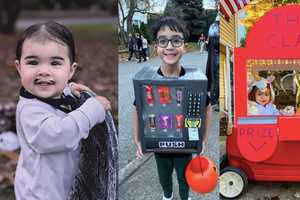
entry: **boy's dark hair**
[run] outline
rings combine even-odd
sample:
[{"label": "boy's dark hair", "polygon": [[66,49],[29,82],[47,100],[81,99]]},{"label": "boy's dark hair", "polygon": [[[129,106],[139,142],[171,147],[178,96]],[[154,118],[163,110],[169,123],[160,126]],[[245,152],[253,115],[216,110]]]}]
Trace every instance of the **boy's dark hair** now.
[{"label": "boy's dark hair", "polygon": [[[248,95],[248,99],[252,101],[256,102],[256,93],[259,89],[255,86],[253,86],[253,87],[249,94]],[[273,100],[271,93],[271,88],[269,84],[267,84],[267,88],[270,96],[270,101],[274,101]]]},{"label": "boy's dark hair", "polygon": [[181,21],[174,17],[162,17],[153,25],[152,30],[152,35],[155,40],[157,38],[157,34],[162,27],[168,27],[173,31],[178,32],[183,34],[184,39],[187,39],[189,35],[189,34],[186,29],[184,22]]},{"label": "boy's dark hair", "polygon": [[17,42],[16,49],[16,59],[19,60],[21,59],[22,50],[23,44],[26,39],[29,39],[35,37],[39,40],[45,41],[46,40],[53,40],[53,41],[62,43],[68,46],[70,62],[72,63],[75,62],[76,58],[75,45],[74,40],[72,34],[69,29],[62,25],[53,21],[50,21],[45,23],[35,24],[29,27],[23,32],[21,36]]}]

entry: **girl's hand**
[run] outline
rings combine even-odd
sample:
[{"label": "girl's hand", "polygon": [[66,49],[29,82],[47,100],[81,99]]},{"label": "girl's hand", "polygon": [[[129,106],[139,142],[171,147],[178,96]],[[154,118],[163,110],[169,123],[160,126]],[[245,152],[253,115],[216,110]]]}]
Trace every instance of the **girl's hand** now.
[{"label": "girl's hand", "polygon": [[102,104],[105,110],[111,110],[111,104],[109,100],[105,97],[101,96],[96,96],[95,98]]},{"label": "girl's hand", "polygon": [[80,97],[80,92],[83,91],[88,91],[92,92],[92,90],[88,87],[82,84],[74,83],[76,82],[72,82],[70,83],[69,84],[69,85],[71,89],[72,94],[76,95],[74,96]]},{"label": "girl's hand", "polygon": [[[89,92],[93,93],[91,89],[88,87],[82,84],[80,84],[72,82],[72,83],[69,84],[71,89],[72,94],[73,94],[78,97],[80,97],[80,92],[83,91],[91,91]],[[111,104],[109,100],[105,97],[101,96],[95,96],[95,97],[103,106],[105,110],[111,110]]]}]

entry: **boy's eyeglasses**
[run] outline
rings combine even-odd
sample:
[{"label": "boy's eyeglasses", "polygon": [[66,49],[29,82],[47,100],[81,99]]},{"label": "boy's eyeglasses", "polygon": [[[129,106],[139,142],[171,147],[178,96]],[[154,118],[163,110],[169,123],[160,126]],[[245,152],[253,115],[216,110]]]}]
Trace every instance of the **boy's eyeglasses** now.
[{"label": "boy's eyeglasses", "polygon": [[173,37],[169,39],[166,37],[160,37],[156,39],[156,43],[159,47],[164,48],[166,48],[168,45],[170,41],[172,45],[172,46],[176,48],[177,47],[181,47],[183,45],[184,41],[185,40],[181,37],[179,36],[177,37]]}]

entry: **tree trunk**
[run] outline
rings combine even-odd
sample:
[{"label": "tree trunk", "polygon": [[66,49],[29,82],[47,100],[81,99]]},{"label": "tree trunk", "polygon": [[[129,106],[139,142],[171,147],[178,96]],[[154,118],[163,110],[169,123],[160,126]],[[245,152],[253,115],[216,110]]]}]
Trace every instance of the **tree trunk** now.
[{"label": "tree trunk", "polygon": [[125,17],[123,9],[122,4],[119,0],[118,3],[118,4],[120,11],[121,11],[119,15],[120,15],[121,22],[119,19],[118,22],[119,32],[119,36],[120,46],[126,46],[127,42],[127,35],[124,28],[125,28],[125,22],[127,18],[128,17]]},{"label": "tree trunk", "polygon": [[124,29],[124,21],[122,25],[119,21],[119,36],[120,46],[127,46],[127,41],[128,43],[127,39],[127,35]]},{"label": "tree trunk", "polygon": [[132,28],[133,30],[132,23],[133,15],[134,15],[137,2],[135,1],[137,0],[129,0],[129,8],[127,18],[127,33],[132,33]]}]

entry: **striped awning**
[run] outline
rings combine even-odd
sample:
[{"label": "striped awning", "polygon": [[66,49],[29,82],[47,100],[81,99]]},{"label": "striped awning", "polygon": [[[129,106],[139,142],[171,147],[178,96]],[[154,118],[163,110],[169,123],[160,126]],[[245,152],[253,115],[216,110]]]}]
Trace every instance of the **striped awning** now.
[{"label": "striped awning", "polygon": [[220,11],[224,18],[228,20],[229,20],[230,16],[234,15],[236,13],[250,2],[252,0],[220,0]]}]

